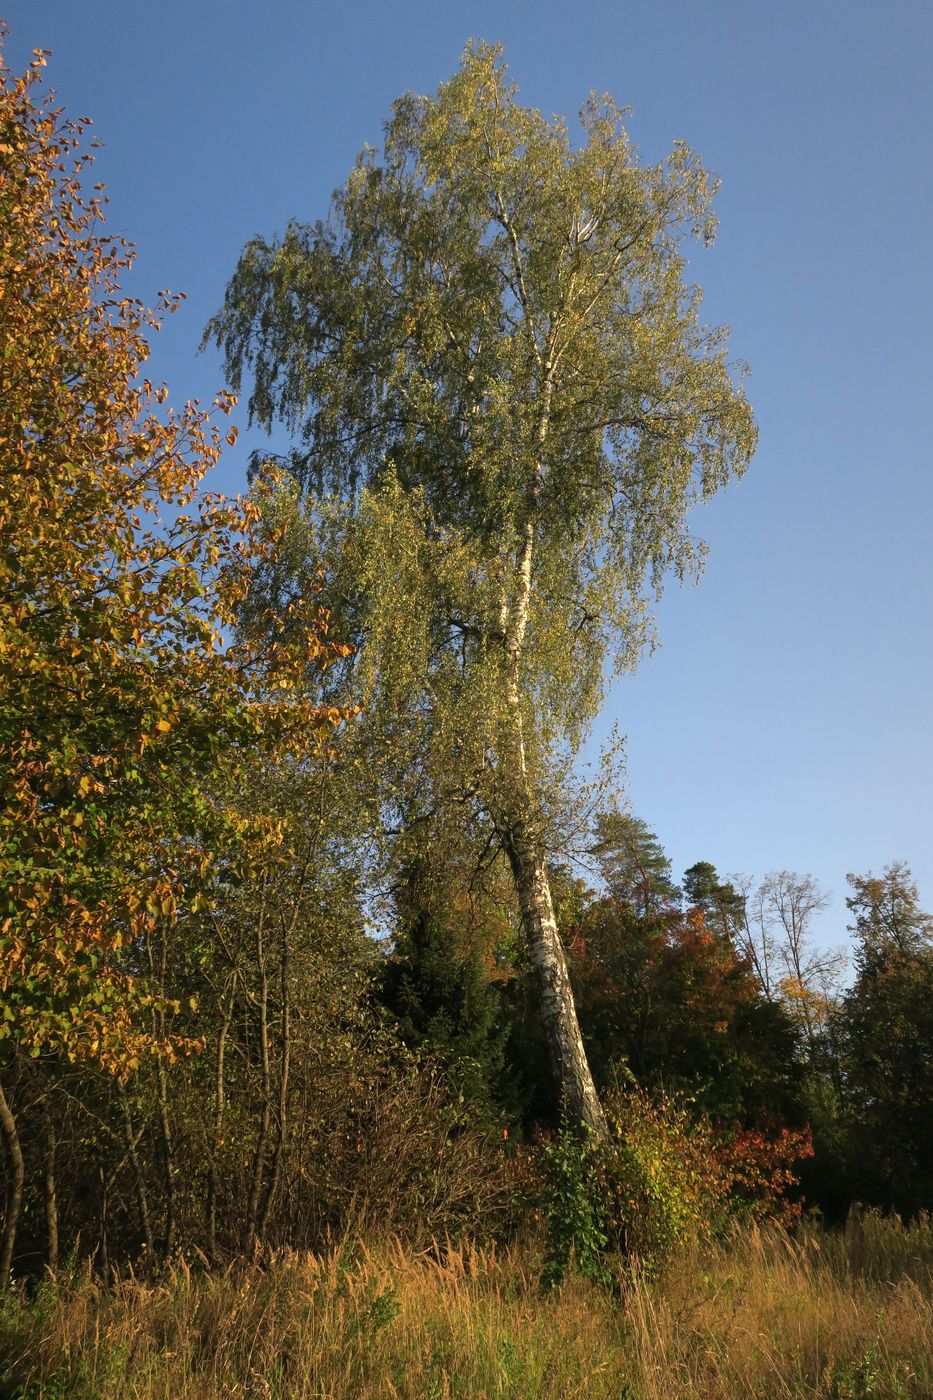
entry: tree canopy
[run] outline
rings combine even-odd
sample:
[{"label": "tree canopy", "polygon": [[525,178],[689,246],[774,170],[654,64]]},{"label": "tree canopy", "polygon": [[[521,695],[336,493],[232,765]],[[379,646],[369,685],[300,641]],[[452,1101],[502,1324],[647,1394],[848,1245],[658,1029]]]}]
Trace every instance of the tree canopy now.
[{"label": "tree canopy", "polygon": [[526,688],[536,700],[550,699],[571,729],[579,725],[583,678],[592,704],[599,690],[604,646],[630,660],[644,636],[642,593],[672,569],[682,576],[696,567],[702,552],[687,530],[687,509],[745,469],[756,441],[751,413],[726,356],[726,331],[703,325],[700,290],[685,281],[684,238],[713,238],[713,181],[684,144],[658,165],[641,165],[612,99],[592,97],[580,114],[583,144],[575,148],[566,124],[519,105],[498,47],[468,47],[459,72],[432,97],[406,95],[395,104],[381,155],[365,149],[324,223],[291,225],[279,243],[256,238],[246,247],[209,333],[223,347],[232,384],[251,378],[250,413],[264,427],[282,420],[297,437],[292,466],[308,489],[353,500],[360,488],[395,481],[420,512],[428,541],[442,536],[445,553],[464,551],[468,579],[453,579],[431,609],[434,622],[473,659],[516,622],[526,535],[534,534]]}]

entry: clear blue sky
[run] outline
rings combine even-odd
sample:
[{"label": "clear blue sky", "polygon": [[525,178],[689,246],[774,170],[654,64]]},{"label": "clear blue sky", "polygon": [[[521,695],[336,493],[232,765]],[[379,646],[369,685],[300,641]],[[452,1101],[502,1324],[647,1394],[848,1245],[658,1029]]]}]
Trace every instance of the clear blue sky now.
[{"label": "clear blue sky", "polygon": [[[933,904],[931,417],[933,406],[933,2],[924,0],[585,0],[579,5],[532,0],[352,0],[326,5],[307,0],[136,0],[7,0],[8,62],[21,67],[34,45],[54,49],[48,75],[71,115],[89,115],[104,146],[96,170],[110,191],[110,221],[140,247],[133,290],[150,297],[162,286],[184,291],[190,299],[160,338],[152,368],[171,385],[173,399],[211,395],[223,380],[216,356],[195,357],[199,336],[248,237],[322,215],[362,143],[378,144],[392,98],[407,89],[429,91],[450,74],[469,35],[502,41],[523,100],[548,112],[575,113],[590,89],[606,91],[635,109],[629,128],[648,159],[683,137],[721,177],[719,240],[692,260],[710,321],[731,323],[733,353],[748,361],[762,444],[746,480],[706,507],[694,526],[711,543],[709,566],[698,589],[671,590],[660,609],[662,648],[612,691],[605,718],[628,736],[629,793],[635,810],[656,829],[678,870],[703,857],[724,871],[811,870],[837,897],[820,930],[829,943],[843,938],[845,875],[904,857],[912,865],[927,907]],[[237,487],[254,437],[244,434],[222,468],[222,485]]]}]

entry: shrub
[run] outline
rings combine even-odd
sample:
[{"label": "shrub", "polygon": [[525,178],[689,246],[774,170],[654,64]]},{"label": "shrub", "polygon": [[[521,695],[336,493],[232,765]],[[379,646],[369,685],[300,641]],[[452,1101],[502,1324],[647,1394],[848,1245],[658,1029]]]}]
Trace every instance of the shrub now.
[{"label": "shrub", "polygon": [[598,1283],[608,1283],[610,1277],[605,1260],[605,1250],[610,1240],[604,1228],[603,1212],[596,1189],[599,1164],[606,1154],[594,1141],[581,1140],[564,1115],[560,1133],[544,1149],[544,1179],[543,1206],[547,1222],[548,1249],[542,1277],[543,1287],[548,1288],[558,1285],[572,1264],[585,1276]]},{"label": "shrub", "polygon": [[794,1168],[797,1162],[815,1155],[810,1128],[798,1131],[784,1128],[772,1138],[757,1130],[743,1131],[720,1139],[717,1144],[717,1154],[728,1190],[730,1212],[735,1215],[747,1215],[759,1222],[768,1222],[791,1226],[799,1220],[802,1201],[792,1194],[798,1180]]},{"label": "shrub", "polygon": [[548,1231],[548,1249],[543,1278],[547,1287],[559,1283],[570,1266],[595,1281],[608,1282],[611,1277],[610,1256],[618,1256],[649,1271],[677,1246],[712,1229],[720,1213],[727,1188],[708,1124],[691,1121],[685,1101],[665,1098],[653,1102],[643,1091],[630,1089],[606,1106],[611,1132],[609,1141],[580,1140],[564,1121],[560,1135],[545,1148],[544,1208]]},{"label": "shrub", "polygon": [[612,1136],[606,1147],[597,1151],[594,1184],[601,1199],[611,1248],[650,1269],[678,1246],[716,1229],[726,1208],[728,1184],[723,1175],[713,1133],[706,1119],[694,1120],[683,1096],[652,1099],[642,1091],[630,1090],[609,1105],[608,1114]]},{"label": "shrub", "polygon": [[725,1233],[738,1216],[791,1224],[799,1214],[799,1204],[784,1195],[794,1184],[793,1161],[813,1152],[808,1133],[781,1132],[773,1140],[760,1133],[715,1130],[706,1117],[696,1118],[683,1096],[653,1098],[631,1087],[613,1097],[606,1106],[611,1135],[608,1141],[580,1140],[564,1122],[560,1135],[545,1147],[543,1206],[547,1222],[548,1249],[543,1279],[546,1285],[558,1283],[571,1266],[590,1279],[606,1283],[612,1276],[612,1256],[649,1273],[676,1250],[697,1239]]}]

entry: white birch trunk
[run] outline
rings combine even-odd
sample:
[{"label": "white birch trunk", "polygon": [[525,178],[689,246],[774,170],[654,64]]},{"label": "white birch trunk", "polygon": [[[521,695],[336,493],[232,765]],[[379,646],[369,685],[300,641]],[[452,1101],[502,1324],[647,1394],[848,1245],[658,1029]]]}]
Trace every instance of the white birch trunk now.
[{"label": "white birch trunk", "polygon": [[[540,456],[516,564],[516,582],[513,606],[503,608],[506,654],[507,730],[505,735],[507,800],[501,817],[503,834],[518,897],[522,923],[537,984],[540,1009],[550,1051],[553,1070],[567,1106],[579,1126],[603,1138],[609,1133],[587,1060],[574,1003],[566,958],[557,927],[542,840],[535,828],[533,796],[528,782],[521,700],[521,662],[530,609],[536,516],[541,482]],[[536,442],[540,454],[547,436],[553,385],[549,365],[545,365],[541,412]]]},{"label": "white birch trunk", "polygon": [[576,1013],[565,954],[556,924],[545,859],[535,839],[529,836],[522,819],[515,817],[509,824],[506,834],[508,853],[519,900],[522,923],[538,988],[540,1010],[547,1038],[553,1070],[571,1115],[580,1126],[599,1137],[607,1137],[608,1130],[589,1067]]}]

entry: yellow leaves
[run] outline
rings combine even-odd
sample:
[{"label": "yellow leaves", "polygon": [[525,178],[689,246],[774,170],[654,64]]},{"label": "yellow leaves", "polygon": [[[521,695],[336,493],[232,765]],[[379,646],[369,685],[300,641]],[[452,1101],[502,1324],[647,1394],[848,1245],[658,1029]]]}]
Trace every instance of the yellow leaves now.
[{"label": "yellow leaves", "polygon": [[238,429],[236,425],[232,425],[228,432],[225,436],[225,440],[228,444],[231,447],[235,446],[238,438]]},{"label": "yellow leaves", "polygon": [[[59,167],[75,144],[53,106],[31,107],[28,93],[0,69],[0,132],[18,159],[6,162],[0,288],[41,288],[41,297],[19,295],[4,302],[5,393],[0,400],[0,441],[5,469],[0,531],[11,543],[13,566],[0,560],[0,590],[15,600],[0,610],[0,655],[5,676],[16,675],[16,733],[6,748],[0,836],[17,867],[16,881],[7,881],[0,940],[0,981],[17,989],[16,1033],[23,1042],[127,1074],[148,1055],[176,1052],[138,1029],[149,980],[144,970],[132,984],[147,938],[164,934],[163,922],[208,909],[217,829],[242,867],[265,859],[281,836],[236,807],[226,814],[207,795],[226,784],[234,791],[244,751],[272,762],[316,749],[349,712],[317,709],[304,699],[308,670],[349,651],[327,641],[327,615],[309,599],[272,650],[229,645],[230,627],[256,564],[274,557],[275,474],[268,471],[255,495],[240,501],[205,492],[201,483],[220,451],[219,427],[194,402],[172,413],[167,388],[142,377],[158,315],[119,290],[133,253],[121,240],[100,236],[100,199],[83,196],[78,176]],[[237,398],[224,390],[215,401],[216,414],[229,418]],[[236,445],[237,428],[227,423],[226,443]],[[156,312],[178,304],[166,294]]]},{"label": "yellow leaves", "polygon": [[161,881],[151,891],[145,901],[145,909],[156,918],[174,919],[178,911],[178,907],[175,892],[172,886],[165,881]]},{"label": "yellow leaves", "polygon": [[319,711],[320,717],[335,727],[342,723],[347,719],[360,713],[360,706],[344,707],[330,706],[324,708]]}]

